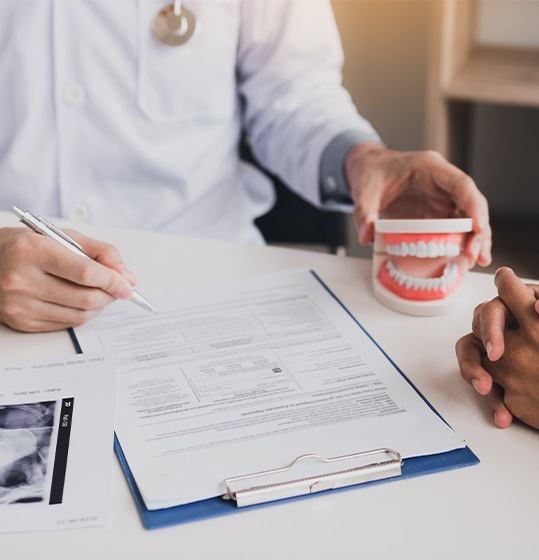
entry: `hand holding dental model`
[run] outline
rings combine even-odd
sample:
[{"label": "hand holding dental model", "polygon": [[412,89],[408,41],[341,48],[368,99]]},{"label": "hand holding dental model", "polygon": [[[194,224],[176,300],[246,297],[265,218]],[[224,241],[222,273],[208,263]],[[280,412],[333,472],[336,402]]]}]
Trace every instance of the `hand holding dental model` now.
[{"label": "hand holding dental model", "polygon": [[346,169],[354,203],[360,243],[375,242],[373,281],[375,295],[386,305],[400,312],[421,315],[434,315],[449,311],[457,297],[467,269],[478,263],[485,266],[491,263],[491,233],[486,199],[479,191],[472,179],[435,152],[394,152],[373,143],[364,143],[352,150],[346,159]]},{"label": "hand holding dental model", "polygon": [[501,428],[509,427],[514,417],[539,430],[539,286],[525,284],[517,278],[511,269],[504,267],[496,272],[495,281],[499,296],[478,306],[474,312],[472,328],[473,332],[461,338],[457,343],[456,350],[462,377],[471,384],[480,395],[485,396],[494,415],[495,424]]},{"label": "hand holding dental model", "polygon": [[371,243],[374,239],[374,222],[380,218],[403,219],[425,219],[469,217],[472,221],[472,230],[463,244],[463,255],[467,257],[471,269],[476,263],[487,267],[491,261],[491,234],[487,202],[471,178],[436,152],[399,152],[386,149],[375,143],[365,142],[350,151],[345,163],[348,180],[355,205],[356,220],[361,243]]}]

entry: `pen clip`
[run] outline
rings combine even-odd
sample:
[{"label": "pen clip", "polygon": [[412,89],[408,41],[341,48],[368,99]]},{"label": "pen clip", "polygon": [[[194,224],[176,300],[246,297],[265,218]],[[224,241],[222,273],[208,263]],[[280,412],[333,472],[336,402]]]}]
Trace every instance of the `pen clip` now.
[{"label": "pen clip", "polygon": [[53,224],[45,218],[37,215],[37,219],[41,222],[48,228],[65,241],[77,248],[81,252],[85,253],[84,248],[68,235]]},{"label": "pen clip", "polygon": [[41,222],[37,216],[28,211],[24,211],[19,208],[15,206],[11,209],[16,215],[22,223],[35,232],[42,235],[46,235],[46,226]]}]

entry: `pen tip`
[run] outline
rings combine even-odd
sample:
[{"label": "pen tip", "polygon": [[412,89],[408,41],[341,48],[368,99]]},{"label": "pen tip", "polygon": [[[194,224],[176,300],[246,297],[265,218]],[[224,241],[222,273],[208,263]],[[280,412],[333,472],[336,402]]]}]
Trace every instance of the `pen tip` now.
[{"label": "pen tip", "polygon": [[143,308],[152,313],[155,314],[157,313],[155,309],[151,305],[146,302],[144,302],[142,306]]},{"label": "pen tip", "polygon": [[155,314],[156,312],[152,305],[141,296],[136,290],[134,290],[131,299],[135,304],[149,312],[151,312]]},{"label": "pen tip", "polygon": [[151,304],[150,304],[146,301],[144,301],[144,306],[146,310],[154,314],[157,314],[157,312]]}]

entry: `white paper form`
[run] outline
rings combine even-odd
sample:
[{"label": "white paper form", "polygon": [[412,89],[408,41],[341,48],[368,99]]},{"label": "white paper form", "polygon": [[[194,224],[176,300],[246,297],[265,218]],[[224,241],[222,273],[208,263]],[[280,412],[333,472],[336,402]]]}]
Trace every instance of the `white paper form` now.
[{"label": "white paper form", "polygon": [[116,362],[108,357],[87,355],[27,366],[0,367],[0,532],[64,529],[106,525],[109,521],[111,502],[111,480],[116,372]]},{"label": "white paper form", "polygon": [[83,351],[117,351],[119,362],[117,435],[148,509],[166,508],[223,494],[223,479],[287,465],[300,454],[315,453],[329,457],[378,448],[393,448],[406,457],[438,453],[465,446],[463,441],[431,410],[357,324],[308,270],[279,273],[199,292],[192,291],[151,298],[160,312],[152,316],[123,303],[113,306],[110,312],[76,331]]}]

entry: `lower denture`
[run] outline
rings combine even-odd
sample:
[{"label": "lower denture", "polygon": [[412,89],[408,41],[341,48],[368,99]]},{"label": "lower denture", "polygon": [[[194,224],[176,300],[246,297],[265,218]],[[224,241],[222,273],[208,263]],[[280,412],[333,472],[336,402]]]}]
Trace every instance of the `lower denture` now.
[{"label": "lower denture", "polygon": [[453,261],[446,264],[446,267],[455,266],[454,279],[445,285],[433,287],[431,290],[424,287],[415,287],[405,284],[416,283],[426,284],[430,280],[434,281],[444,279],[444,274],[437,278],[415,278],[400,272],[407,277],[407,281],[403,285],[391,276],[390,271],[392,266],[398,269],[395,264],[388,260],[379,267],[378,278],[382,285],[390,291],[402,298],[415,301],[429,301],[443,299],[447,297],[457,289],[462,278],[462,271],[459,265]]}]

